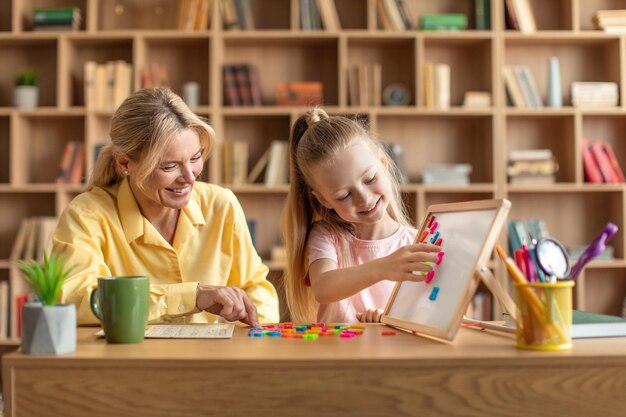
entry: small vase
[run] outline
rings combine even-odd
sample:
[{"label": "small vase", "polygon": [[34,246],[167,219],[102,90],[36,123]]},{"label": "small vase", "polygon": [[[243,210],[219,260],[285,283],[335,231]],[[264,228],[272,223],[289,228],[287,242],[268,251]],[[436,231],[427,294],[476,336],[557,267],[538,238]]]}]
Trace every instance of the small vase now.
[{"label": "small vase", "polygon": [[30,109],[38,107],[38,86],[16,86],[14,90],[14,106],[18,108]]},{"label": "small vase", "polygon": [[22,337],[21,344],[22,352],[28,354],[52,354],[57,355],[76,351],[76,308],[74,304],[58,304],[54,306],[44,306],[40,303],[24,303],[22,311]]},{"label": "small vase", "polygon": [[548,106],[554,108],[562,108],[562,94],[561,81],[559,59],[553,56],[549,59],[548,68]]}]

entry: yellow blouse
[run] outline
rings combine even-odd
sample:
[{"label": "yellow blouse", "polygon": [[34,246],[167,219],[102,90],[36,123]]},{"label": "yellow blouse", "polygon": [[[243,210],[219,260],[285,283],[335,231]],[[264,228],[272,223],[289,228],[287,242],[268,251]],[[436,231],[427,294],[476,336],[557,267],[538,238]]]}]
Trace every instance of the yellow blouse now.
[{"label": "yellow blouse", "polygon": [[78,324],[100,323],[91,312],[89,297],[96,285],[98,276],[147,275],[151,280],[151,301],[149,318],[150,322],[205,323],[214,321],[216,317],[195,307],[197,283],[241,287],[257,308],[260,322],[279,322],[277,294],[272,284],[267,280],[268,268],[263,263],[252,244],[244,213],[237,199],[231,191],[212,184],[195,182],[189,204],[180,213],[173,243],[171,246],[141,213],[126,179],[119,184],[104,188],[96,187],[72,200],[62,214],[53,238],[55,251],[64,251],[69,265],[74,267],[62,288],[61,302],[77,304]]}]

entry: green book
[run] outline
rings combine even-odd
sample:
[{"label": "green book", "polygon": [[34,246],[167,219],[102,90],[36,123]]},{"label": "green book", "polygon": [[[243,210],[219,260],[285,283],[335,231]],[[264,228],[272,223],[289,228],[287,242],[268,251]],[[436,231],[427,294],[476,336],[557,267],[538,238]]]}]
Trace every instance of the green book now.
[{"label": "green book", "polygon": [[473,0],[474,12],[474,19],[475,29],[480,30],[491,30],[491,0]]},{"label": "green book", "polygon": [[420,16],[420,28],[423,30],[463,30],[467,28],[467,16],[463,14],[432,14],[430,15],[424,15]]},{"label": "green book", "polygon": [[626,336],[626,319],[623,317],[584,312],[579,310],[573,310],[572,339],[583,338],[606,337],[613,337]]},{"label": "green book", "polygon": [[65,8],[58,8],[36,9],[34,10],[33,19],[33,23],[36,25],[72,23],[73,19],[78,18],[80,12],[78,8],[69,7]]}]

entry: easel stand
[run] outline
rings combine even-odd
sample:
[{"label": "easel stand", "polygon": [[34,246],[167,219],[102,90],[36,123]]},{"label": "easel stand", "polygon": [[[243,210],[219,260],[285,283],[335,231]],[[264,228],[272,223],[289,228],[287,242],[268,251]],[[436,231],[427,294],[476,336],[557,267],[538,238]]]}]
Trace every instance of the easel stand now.
[{"label": "easel stand", "polygon": [[[514,321],[516,318],[516,306],[513,300],[508,293],[495,278],[487,266],[483,266],[476,271],[476,273],[499,302],[501,307],[510,315]],[[505,332],[515,332],[514,328],[479,320],[475,320],[464,317],[463,319],[463,323],[468,324],[476,324],[482,327]]]}]

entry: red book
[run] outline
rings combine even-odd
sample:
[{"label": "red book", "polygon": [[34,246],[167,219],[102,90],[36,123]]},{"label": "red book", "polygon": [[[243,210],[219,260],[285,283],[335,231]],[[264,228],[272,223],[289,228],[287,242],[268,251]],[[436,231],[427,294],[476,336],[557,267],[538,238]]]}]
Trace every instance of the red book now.
[{"label": "red book", "polygon": [[235,77],[237,88],[241,102],[241,105],[246,106],[250,106],[253,104],[252,99],[252,94],[248,74],[247,67],[244,63],[244,65],[238,65],[234,66]]},{"label": "red book", "polygon": [[590,145],[591,151],[596,161],[605,183],[615,183],[619,182],[616,176],[607,156],[604,151],[601,141],[595,141]]},{"label": "red book", "polygon": [[618,183],[622,183],[626,182],[623,172],[619,163],[615,155],[611,145],[608,143],[603,141],[599,141],[601,145],[603,150],[607,157]]},{"label": "red book", "polygon": [[598,165],[592,153],[590,141],[584,138],[582,141],[582,148],[583,164],[585,175],[587,182],[594,183],[603,183],[603,178]]},{"label": "red book", "polygon": [[17,308],[17,331],[18,337],[21,337],[22,321],[22,307],[28,300],[28,296],[27,294],[23,294],[19,296],[18,296],[16,300]]}]

